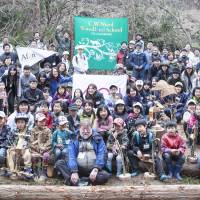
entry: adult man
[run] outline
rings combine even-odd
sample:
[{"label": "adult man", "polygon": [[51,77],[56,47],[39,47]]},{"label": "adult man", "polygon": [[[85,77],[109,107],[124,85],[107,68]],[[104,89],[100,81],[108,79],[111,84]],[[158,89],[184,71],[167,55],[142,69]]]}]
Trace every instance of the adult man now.
[{"label": "adult man", "polygon": [[86,74],[86,73],[88,69],[88,62],[87,58],[83,53],[84,49],[85,48],[81,45],[77,46],[76,48],[78,52],[73,58],[72,63],[72,64],[74,68],[74,73],[79,74]]},{"label": "adult man", "polygon": [[98,133],[93,130],[89,121],[82,121],[80,128],[80,132],[77,138],[71,141],[69,145],[69,158],[68,169],[67,165],[63,165],[63,160],[56,164],[56,169],[60,170],[65,179],[66,184],[70,184],[76,186],[80,183],[80,177],[84,177],[88,179],[88,183],[95,185],[100,185],[106,183],[110,175],[102,169],[105,167],[106,161],[106,157],[107,153],[106,146],[102,137]]},{"label": "adult man", "polygon": [[136,79],[144,79],[145,73],[145,67],[147,63],[146,55],[143,53],[142,48],[142,44],[140,43],[136,43],[135,48],[136,48],[134,52],[131,57],[131,64],[133,71],[132,76]]},{"label": "adult man", "polygon": [[11,52],[11,47],[9,43],[7,43],[3,45],[3,49],[4,53],[1,55],[1,59],[4,60],[5,60],[6,57],[10,56],[13,63],[14,64],[17,62],[18,58],[17,54],[13,52]]}]

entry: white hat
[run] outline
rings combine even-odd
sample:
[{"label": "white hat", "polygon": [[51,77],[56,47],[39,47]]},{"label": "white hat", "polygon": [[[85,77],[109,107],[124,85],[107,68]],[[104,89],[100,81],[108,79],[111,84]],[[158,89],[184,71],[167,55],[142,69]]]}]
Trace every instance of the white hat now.
[{"label": "white hat", "polygon": [[74,48],[77,50],[78,49],[84,49],[84,46],[82,45],[78,45]]},{"label": "white hat", "polygon": [[193,104],[195,104],[196,106],[196,104],[195,100],[191,99],[187,102],[187,106],[192,103]]},{"label": "white hat", "polygon": [[175,88],[176,86],[180,86],[183,87],[183,84],[180,82],[176,82],[175,84]]},{"label": "white hat", "polygon": [[143,82],[144,84],[143,80],[138,80],[134,83],[137,85],[139,85],[143,86]]},{"label": "white hat", "polygon": [[37,113],[35,117],[36,120],[38,121],[42,121],[47,118],[46,117],[43,113],[42,113]]},{"label": "white hat", "polygon": [[68,123],[68,121],[66,117],[64,116],[59,116],[58,119],[59,125],[63,125],[67,123]]},{"label": "white hat", "polygon": [[65,51],[64,50],[63,55],[69,55],[69,51]]},{"label": "white hat", "polygon": [[139,106],[142,110],[143,107],[142,104],[139,102],[137,102],[133,104],[133,107]]},{"label": "white hat", "polygon": [[0,117],[5,118],[6,116],[4,112],[2,111],[0,111]]},{"label": "white hat", "polygon": [[115,105],[119,105],[120,104],[125,105],[124,101],[121,99],[120,99],[116,101]]}]

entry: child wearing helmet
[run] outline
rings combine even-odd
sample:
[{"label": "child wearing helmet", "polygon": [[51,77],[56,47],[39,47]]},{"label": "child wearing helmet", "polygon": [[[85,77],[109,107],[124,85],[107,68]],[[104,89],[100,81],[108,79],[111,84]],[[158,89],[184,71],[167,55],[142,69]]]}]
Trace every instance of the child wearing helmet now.
[{"label": "child wearing helmet", "polygon": [[119,177],[119,176],[122,172],[122,158],[119,152],[119,147],[117,144],[117,142],[120,146],[120,149],[121,147],[123,153],[125,153],[127,149],[129,141],[127,134],[127,130],[125,129],[124,128],[125,124],[122,118],[116,118],[113,123],[114,124],[114,128],[112,130],[107,142],[108,155],[107,166],[107,170],[108,168],[109,172],[112,172],[112,161],[115,157],[116,158],[117,172],[116,176]]}]

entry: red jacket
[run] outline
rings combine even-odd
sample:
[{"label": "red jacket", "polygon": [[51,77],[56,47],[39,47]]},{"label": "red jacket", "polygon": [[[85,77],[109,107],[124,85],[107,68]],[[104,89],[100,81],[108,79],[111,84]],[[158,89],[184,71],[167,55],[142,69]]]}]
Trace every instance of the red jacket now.
[{"label": "red jacket", "polygon": [[184,154],[186,149],[186,145],[184,140],[180,134],[178,133],[174,135],[175,134],[166,133],[162,136],[161,143],[161,149],[163,153],[166,153],[171,152],[171,149],[177,149],[183,154]]},{"label": "red jacket", "polygon": [[126,51],[120,50],[117,54],[117,63],[124,64],[124,56],[126,56]]}]

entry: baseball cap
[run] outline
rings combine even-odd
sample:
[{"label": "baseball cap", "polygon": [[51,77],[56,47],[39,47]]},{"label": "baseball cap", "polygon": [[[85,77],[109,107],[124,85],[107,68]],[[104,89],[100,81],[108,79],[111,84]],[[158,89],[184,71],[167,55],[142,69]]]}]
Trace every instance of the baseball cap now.
[{"label": "baseball cap", "polygon": [[63,125],[67,123],[68,123],[68,121],[66,117],[64,116],[60,116],[59,115],[58,120],[59,125]]},{"label": "baseball cap", "polygon": [[124,101],[121,99],[120,99],[116,101],[115,105],[120,105],[118,104],[125,105]]},{"label": "baseball cap", "polygon": [[124,120],[121,118],[116,118],[115,120],[114,118],[113,124],[116,124],[120,126],[124,126]]},{"label": "baseball cap", "polygon": [[42,113],[37,113],[35,117],[36,120],[38,121],[42,121],[47,118],[46,117],[43,113]]},{"label": "baseball cap", "polygon": [[143,86],[143,82],[144,84],[143,80],[138,80],[134,83],[138,86],[139,85]]}]

